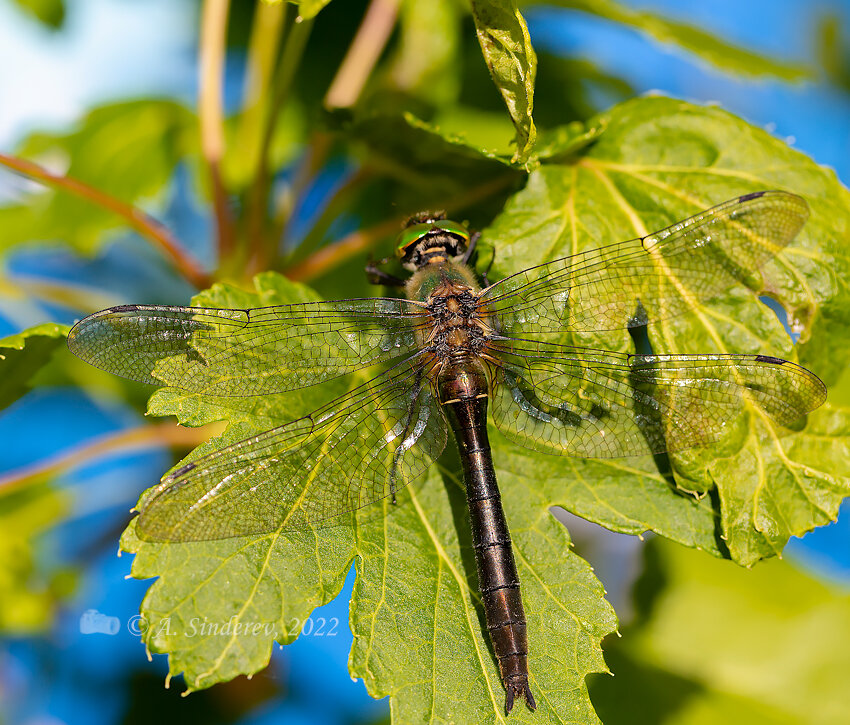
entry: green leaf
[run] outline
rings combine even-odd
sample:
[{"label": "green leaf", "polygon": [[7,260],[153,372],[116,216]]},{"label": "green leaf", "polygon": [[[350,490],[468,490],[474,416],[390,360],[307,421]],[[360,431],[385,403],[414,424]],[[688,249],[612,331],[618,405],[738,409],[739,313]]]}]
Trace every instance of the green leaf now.
[{"label": "green leaf", "polygon": [[473,140],[437,125],[424,122],[410,113],[401,115],[369,114],[352,121],[342,119],[340,113],[330,120],[368,154],[366,164],[392,178],[391,197],[400,210],[412,213],[426,207],[454,203],[460,198],[474,196],[487,189],[491,195],[514,188],[523,179],[523,174],[511,164],[509,156],[500,149],[486,149],[479,146],[487,137]]},{"label": "green leaf", "polygon": [[64,346],[69,327],[53,323],[44,323],[11,336],[0,339],[0,409],[7,407],[30,389],[31,380],[51,359],[55,351]]},{"label": "green leaf", "polygon": [[520,705],[504,718],[504,692],[486,638],[478,595],[465,498],[461,482],[450,475],[445,482],[433,474],[422,488],[405,491],[395,512],[372,512],[358,531],[358,576],[353,597],[351,621],[355,639],[350,662],[353,676],[363,677],[372,696],[390,696],[393,722],[563,722],[596,723],[584,681],[587,673],[607,671],[599,649],[600,640],[616,626],[615,615],[603,598],[604,592],[587,564],[570,551],[569,533],[546,510],[543,497],[527,489],[527,481],[499,481],[510,526],[528,621],[530,678],[539,709],[533,714]]},{"label": "green leaf", "polygon": [[654,590],[646,611],[605,651],[615,677],[593,677],[590,684],[593,701],[606,725],[632,725],[639,721],[661,725],[708,725],[721,722],[767,725],[842,722],[850,707],[844,675],[850,667],[850,596],[781,561],[770,561],[748,572],[657,539],[647,544],[648,568],[643,582]]},{"label": "green leaf", "polygon": [[[329,118],[332,124],[348,133],[353,140],[366,143],[375,155],[374,163],[383,163],[390,167],[401,166],[405,160],[405,148],[409,168],[397,170],[409,177],[419,175],[429,183],[435,184],[449,182],[456,186],[497,170],[499,166],[511,168],[508,156],[499,150],[487,149],[459,134],[444,131],[440,127],[427,123],[409,112],[401,115],[379,114],[368,114],[351,121],[340,116]],[[458,173],[463,174],[459,180],[451,178]]]},{"label": "green leaf", "polygon": [[637,11],[612,0],[554,0],[551,5],[580,10],[634,28],[662,43],[678,46],[723,71],[747,77],[773,76],[790,81],[801,80],[811,75],[811,71],[802,65],[779,61],[731,44],[695,26],[666,19],[654,13]]},{"label": "green leaf", "polygon": [[[650,330],[650,341],[656,353],[757,352],[800,360],[831,384],[850,361],[850,351],[845,344],[850,298],[844,280],[850,275],[850,258],[842,241],[850,231],[850,196],[833,174],[768,134],[723,111],[664,98],[642,98],[620,105],[590,123],[605,129],[574,163],[547,164],[531,174],[526,188],[514,197],[484,236],[498,250],[491,280],[540,262],[654,231],[734,196],[756,190],[783,188],[802,194],[810,203],[812,214],[801,235],[762,271],[761,281],[754,290],[739,288],[693,309],[694,314],[662,322]],[[713,448],[681,452],[670,457],[676,482],[685,491],[717,492],[720,524],[714,552],[724,554],[724,542],[733,558],[744,565],[780,552],[788,538],[834,519],[841,501],[850,491],[844,463],[848,446],[846,410],[828,405],[810,415],[805,429],[796,433],[777,426],[751,408],[735,423],[735,433]],[[699,540],[708,549],[709,520],[687,500],[671,489],[666,496],[679,498],[680,518],[659,517],[649,496],[643,502],[647,468],[641,463],[636,474],[620,468],[620,462],[572,460],[562,465],[562,478],[576,477],[575,485],[555,491],[550,502],[605,525],[624,530],[617,514],[626,506],[636,525],[666,520],[663,534],[687,544]],[[574,344],[625,351],[633,350],[626,332],[573,336]],[[783,304],[793,325],[804,333],[803,341],[794,347],[775,315],[757,299],[766,293]],[[497,440],[495,461],[505,460],[517,450]],[[517,470],[539,470],[541,457],[529,454]]]},{"label": "green leaf", "polygon": [[[490,722],[504,722],[504,693],[482,624],[464,495],[459,481],[448,473],[443,481],[436,469],[423,485],[400,491],[398,507],[385,501],[359,511],[353,525],[198,543],[156,544],[140,540],[132,523],[122,538],[122,549],[136,553],[133,576],[157,577],[141,607],[147,626],[145,642],[152,651],[170,653],[170,673],[183,673],[190,690],[259,670],[267,664],[273,640],[291,642],[313,609],[336,596],[353,561],[359,573],[351,606],[351,623],[355,637],[350,666],[353,677],[363,678],[371,695],[389,698],[396,722],[453,721],[475,717]],[[596,722],[583,681],[587,673],[605,671],[599,642],[617,623],[589,566],[571,552],[567,531],[549,514],[539,494],[529,503],[525,481],[516,481],[502,490],[511,523],[519,572],[523,578],[531,653],[532,684],[540,708],[533,714],[518,707],[510,718],[522,722]],[[326,402],[332,394],[325,385],[288,394],[252,399],[199,397],[164,388],[151,398],[150,414],[174,414],[182,422],[193,426],[225,418],[231,423],[223,434],[191,454],[197,456],[289,420]],[[255,279],[255,294],[219,284],[192,301],[200,305],[252,307],[313,299],[311,292],[269,272]],[[211,635],[208,627],[230,623],[230,630]],[[237,621],[251,633],[232,634]]]},{"label": "green leaf", "polygon": [[[44,163],[51,171],[59,171],[102,190],[124,202],[148,205],[154,200],[162,200],[171,182],[176,165],[197,151],[196,122],[189,111],[172,101],[131,101],[100,107],[90,112],[83,120],[79,129],[67,134],[34,134],[27,138],[18,150],[19,155]],[[0,251],[25,243],[61,241],[84,253],[91,253],[115,233],[126,230],[126,222],[112,211],[60,190],[40,189],[23,197],[20,203],[0,208]]]},{"label": "green leaf", "polygon": [[[456,478],[434,472],[424,484],[399,493],[399,507],[378,503],[352,516],[352,526],[197,543],[156,544],[139,540],[131,524],[121,545],[136,554],[134,576],[158,576],[143,604],[149,648],[171,654],[170,672],[183,672],[191,690],[260,669],[268,660],[272,638],[290,642],[311,610],[335,596],[353,560],[359,575],[350,611],[355,640],[350,667],[374,696],[388,696],[397,722],[470,718],[488,722],[503,719],[497,672],[481,627],[465,510]],[[805,232],[751,283],[694,308],[694,315],[666,321],[649,334],[656,352],[758,352],[802,359],[831,384],[850,356],[839,334],[848,324],[848,255],[840,243],[850,227],[849,196],[832,174],[772,137],[725,112],[662,98],[644,98],[620,105],[587,125],[554,131],[550,155],[485,234],[498,253],[490,279],[563,255],[655,230],[739,194],[779,186],[805,195],[813,211]],[[538,713],[516,710],[511,719],[595,722],[583,685],[587,673],[604,670],[598,642],[616,623],[588,566],[569,551],[567,533],[547,512],[555,504],[618,531],[636,533],[649,529],[688,545],[745,563],[773,554],[788,537],[833,517],[849,485],[842,471],[848,447],[844,408],[834,403],[811,415],[802,431],[781,430],[748,408],[730,427],[729,438],[710,451],[672,455],[670,480],[651,458],[601,461],[531,455],[492,431],[492,445],[503,498],[515,545],[529,623],[531,688],[541,696]],[[263,398],[211,398],[161,389],[150,401],[150,414],[175,416],[189,426],[227,419],[227,431],[191,454],[190,459],[299,417],[362,379],[354,379]],[[448,156],[460,170],[509,167],[459,142],[450,142],[409,116],[401,130],[425,141],[412,158],[423,178]],[[257,277],[253,294],[219,284],[193,301],[197,305],[246,308],[312,299],[312,293],[271,273]],[[781,302],[805,336],[794,348],[779,321],[757,298],[765,291]],[[577,344],[630,351],[633,341],[624,333],[571,335]],[[377,124],[368,140],[395,157],[388,126]],[[199,635],[200,623],[227,627],[224,633]],[[270,627],[245,635],[245,625]]]},{"label": "green leaf", "polygon": [[586,124],[577,121],[567,125],[557,127],[540,135],[536,149],[536,154],[541,161],[552,163],[569,161],[602,135],[605,129],[604,119],[597,118],[594,123]]},{"label": "green leaf", "polygon": [[64,0],[14,0],[15,4],[37,19],[46,26],[54,30],[60,29],[64,23],[65,15],[65,7]]},{"label": "green leaf", "polygon": [[536,130],[532,116],[534,87],[537,61],[525,21],[518,9],[515,0],[473,0],[472,7],[476,30],[483,54],[492,78],[503,98],[516,129],[516,150],[512,161],[522,165],[529,158],[536,139]]}]

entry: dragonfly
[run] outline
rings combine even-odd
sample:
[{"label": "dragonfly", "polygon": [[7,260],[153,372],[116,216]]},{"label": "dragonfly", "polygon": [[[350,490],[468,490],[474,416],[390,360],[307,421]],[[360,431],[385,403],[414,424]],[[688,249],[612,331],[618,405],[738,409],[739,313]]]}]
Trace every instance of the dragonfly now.
[{"label": "dragonfly", "polygon": [[168,473],[140,504],[136,530],[143,539],[160,542],[205,541],[331,524],[363,507],[396,494],[421,478],[443,452],[451,430],[460,453],[485,621],[505,691],[506,714],[521,699],[532,711],[536,706],[529,679],[527,626],[507,519],[501,503],[487,429],[488,420],[512,442],[540,453],[595,458],[645,455],[708,446],[721,438],[744,407],[753,406],[781,426],[791,426],[825,400],[826,388],[815,374],[792,362],[764,354],[644,354],[616,352],[564,344],[565,334],[636,328],[678,315],[746,280],[794,239],[809,217],[805,199],[785,191],[760,191],[737,197],[652,234],[568,256],[526,269],[491,284],[480,281],[471,262],[479,235],[439,214],[419,214],[400,232],[396,252],[407,278],[394,277],[372,264],[371,281],[403,288],[404,296],[308,302],[250,309],[123,305],[100,311],[79,321],[68,334],[70,350],[93,365],[126,378],[208,396],[259,396],[296,390],[348,376],[349,390],[310,414],[189,461]]}]

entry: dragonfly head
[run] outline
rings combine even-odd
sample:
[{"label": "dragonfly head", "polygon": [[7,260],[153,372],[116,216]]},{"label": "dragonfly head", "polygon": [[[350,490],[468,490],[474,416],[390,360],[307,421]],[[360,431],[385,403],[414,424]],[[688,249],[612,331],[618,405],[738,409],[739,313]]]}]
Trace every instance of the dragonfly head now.
[{"label": "dragonfly head", "polygon": [[470,233],[463,224],[446,219],[444,212],[423,212],[412,217],[398,237],[396,249],[396,254],[405,269],[415,271],[430,264],[441,263],[449,259],[459,259],[465,254],[470,240]]}]

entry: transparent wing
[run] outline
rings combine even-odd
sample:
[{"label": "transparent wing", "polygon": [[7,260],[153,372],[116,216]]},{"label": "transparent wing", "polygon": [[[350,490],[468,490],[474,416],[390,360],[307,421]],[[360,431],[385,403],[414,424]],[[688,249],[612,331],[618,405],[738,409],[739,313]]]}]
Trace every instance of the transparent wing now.
[{"label": "transparent wing", "polygon": [[420,365],[406,361],[306,417],[236,443],[187,464],[166,476],[141,504],[137,530],[144,539],[169,542],[209,540],[304,527],[322,523],[386,497],[417,479],[442,452],[447,436],[446,422]]},{"label": "transparent wing", "polygon": [[371,364],[412,353],[416,346],[415,331],[424,318],[422,307],[403,299],[368,298],[296,304],[252,309],[225,309],[127,305],[107,309],[86,317],[72,328],[68,340],[70,350],[88,363],[115,374],[142,382],[219,396],[246,396],[288,391],[325,381]]},{"label": "transparent wing", "polygon": [[703,446],[719,438],[748,401],[782,425],[790,425],[823,402],[827,392],[820,378],[795,363],[764,355],[631,355],[528,341],[503,340],[490,344],[499,359],[492,399],[492,413],[495,426],[516,443],[541,452],[597,458],[639,455]]},{"label": "transparent wing", "polygon": [[491,286],[481,294],[482,315],[498,314],[498,329],[507,334],[558,333],[568,330],[589,332],[622,329],[681,314],[700,301],[710,299],[739,281],[754,285],[753,273],[797,236],[808,216],[808,204],[800,197],[780,190],[753,193],[733,199],[648,236],[580,253],[519,272]]}]

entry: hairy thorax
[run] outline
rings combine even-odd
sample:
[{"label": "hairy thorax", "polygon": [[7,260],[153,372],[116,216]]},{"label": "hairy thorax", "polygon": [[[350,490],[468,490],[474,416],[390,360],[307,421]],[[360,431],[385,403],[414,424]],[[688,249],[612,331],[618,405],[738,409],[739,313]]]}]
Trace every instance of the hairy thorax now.
[{"label": "hairy thorax", "polygon": [[425,304],[424,320],[418,332],[420,345],[431,359],[431,364],[427,366],[430,378],[436,383],[453,375],[458,368],[483,371],[482,360],[487,342],[494,334],[492,328],[484,322],[479,298],[480,290],[469,266],[448,262],[425,266],[416,272],[407,282],[407,294],[410,299]]}]

